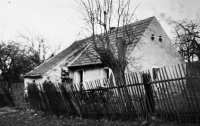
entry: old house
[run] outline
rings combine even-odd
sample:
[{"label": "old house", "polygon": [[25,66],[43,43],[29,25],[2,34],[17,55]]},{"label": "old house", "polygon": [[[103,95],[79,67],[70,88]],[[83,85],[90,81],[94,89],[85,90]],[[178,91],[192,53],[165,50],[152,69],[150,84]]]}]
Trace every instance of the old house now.
[{"label": "old house", "polygon": [[[94,51],[92,42],[90,38],[85,39],[80,41],[75,42],[69,47],[57,55],[53,57],[36,68],[30,72],[25,76],[25,84],[34,80],[38,83],[42,83],[49,77],[52,82],[62,82],[61,72],[64,71],[67,77],[72,78],[73,83],[79,83],[92,80],[104,78],[109,78],[112,71],[103,64],[97,57],[97,53]],[[141,70],[146,70],[148,69],[156,71],[159,67],[181,63],[184,61],[181,56],[172,44],[171,40],[165,32],[160,24],[154,16],[149,18],[145,19],[129,25],[127,26],[131,27],[134,35],[133,41],[128,50],[127,55],[136,59],[133,63],[128,64],[126,72],[136,71]],[[112,38],[113,35],[111,30],[110,35],[111,42],[115,42],[115,38]],[[119,36],[120,38],[120,31]]]},{"label": "old house", "polygon": [[57,82],[62,82],[62,79],[61,74],[64,73],[69,74],[68,69],[66,66],[66,64],[70,64],[69,65],[76,60],[76,56],[77,58],[83,50],[88,46],[89,41],[86,39],[83,40],[74,42],[74,43],[64,50],[58,54],[49,59],[28,73],[24,76],[24,82],[26,87],[27,85],[27,83],[32,83],[33,81],[36,83],[40,84],[44,82],[45,81],[50,81],[54,83]]}]

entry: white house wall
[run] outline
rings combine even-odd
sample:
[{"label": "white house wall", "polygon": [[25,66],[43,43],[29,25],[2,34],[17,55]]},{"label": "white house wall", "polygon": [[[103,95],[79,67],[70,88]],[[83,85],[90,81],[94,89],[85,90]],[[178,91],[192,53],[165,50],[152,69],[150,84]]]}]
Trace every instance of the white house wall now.
[{"label": "white house wall", "polygon": [[61,83],[61,66],[57,65],[59,66],[57,66],[50,70],[46,73],[43,75],[46,77],[50,77],[50,81],[54,83]]},{"label": "white house wall", "polygon": [[92,78],[95,80],[103,78],[102,71],[102,69],[98,68],[96,69],[89,69],[84,72],[84,80],[87,81],[91,81],[91,77]]},{"label": "white house wall", "polygon": [[[136,72],[142,71],[149,70],[152,76],[152,68],[158,68],[166,66],[170,66],[182,63],[184,62],[181,56],[172,44],[170,39],[165,32],[159,23],[155,23],[157,22],[156,20],[152,23],[151,23],[147,30],[144,32],[143,36],[134,50],[131,54],[130,56],[134,56],[136,59],[140,59],[138,61],[139,64],[137,64],[139,69],[136,69],[129,64],[128,67],[128,72],[129,72],[138,71]],[[165,87],[161,86],[156,85],[158,84],[153,84],[153,86],[156,91],[162,88],[166,88]],[[154,40],[151,40],[152,34],[154,34]],[[162,42],[159,41],[159,36],[161,36],[162,40]],[[139,75],[139,77],[141,77],[140,73],[138,73]],[[169,74],[170,74],[168,71],[166,72]],[[168,83],[170,86],[171,84],[170,82],[170,84]],[[173,83],[175,83],[176,82],[171,82]],[[161,78],[159,77],[158,77],[159,79]],[[138,79],[141,80],[141,79],[142,78]]]},{"label": "white house wall", "polygon": [[[93,69],[83,69],[83,81],[87,82],[93,80],[101,79],[102,75],[101,74],[102,70],[101,72],[102,69],[100,68],[97,68]],[[79,78],[78,80],[79,73],[78,75],[79,70],[75,71],[74,72],[74,83],[79,83]]]},{"label": "white house wall", "polygon": [[33,83],[33,79],[34,80],[36,84],[41,84],[45,81],[44,80],[43,78],[36,79],[26,78],[24,80],[24,89],[26,94],[27,92],[27,90],[28,84]]},{"label": "white house wall", "polygon": [[[109,68],[103,67],[96,67],[94,68],[86,68],[78,70],[76,70],[72,71],[73,75],[73,83],[78,84],[80,83],[79,72],[81,70],[83,70],[83,82],[89,82],[94,80],[98,80],[102,81],[103,78],[107,78],[106,77],[107,74],[102,70],[107,69]],[[108,73],[111,74],[110,72]],[[110,71],[110,69],[108,70]],[[85,84],[84,86],[86,86]]]},{"label": "white house wall", "polygon": [[[148,28],[144,33],[143,36],[133,51],[130,56],[134,56],[139,62],[138,66],[140,66],[140,67],[139,71],[144,70],[160,67],[165,66],[174,65],[180,63],[184,62],[183,61],[181,57],[178,53],[175,48],[172,44],[171,41],[159,23],[156,23],[156,20],[152,22]],[[131,71],[136,71],[136,69],[130,65],[128,65],[128,70]],[[159,41],[159,36],[162,36],[162,42]],[[154,40],[151,40],[152,34],[154,34]]]}]

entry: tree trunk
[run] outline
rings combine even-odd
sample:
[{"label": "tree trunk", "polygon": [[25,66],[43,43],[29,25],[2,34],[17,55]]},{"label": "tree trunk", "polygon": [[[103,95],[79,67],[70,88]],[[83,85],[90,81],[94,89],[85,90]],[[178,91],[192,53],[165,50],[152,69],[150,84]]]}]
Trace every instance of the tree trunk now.
[{"label": "tree trunk", "polygon": [[129,94],[128,89],[128,87],[126,85],[125,75],[124,70],[123,70],[119,68],[117,71],[116,68],[114,72],[113,70],[113,72],[115,79],[116,84],[118,93],[121,100],[121,104],[122,103],[125,110],[129,112],[136,112],[134,107],[132,103],[131,96],[131,94]]},{"label": "tree trunk", "polygon": [[197,57],[198,57],[198,61],[200,61],[200,54],[198,54]]},{"label": "tree trunk", "polygon": [[155,112],[155,103],[153,95],[153,89],[151,84],[149,84],[151,77],[149,74],[143,74],[142,77],[144,85],[145,93],[146,91],[145,102],[147,112],[146,114],[147,118],[148,116],[152,116]]},{"label": "tree trunk", "polygon": [[12,88],[11,83],[9,80],[6,80],[7,84],[7,87],[10,94],[12,92]]}]

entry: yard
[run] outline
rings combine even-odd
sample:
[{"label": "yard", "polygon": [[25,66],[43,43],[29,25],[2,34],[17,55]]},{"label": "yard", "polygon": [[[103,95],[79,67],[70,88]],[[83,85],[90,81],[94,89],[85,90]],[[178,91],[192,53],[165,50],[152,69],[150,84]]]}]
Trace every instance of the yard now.
[{"label": "yard", "polygon": [[[115,121],[109,121],[105,119],[98,120],[90,119],[82,119],[78,117],[67,117],[67,115],[63,116],[64,115],[60,116],[46,114],[42,112],[34,111],[18,110],[13,108],[7,107],[2,107],[4,108],[0,108],[0,126],[138,126],[142,125],[143,122],[140,120],[134,121],[136,122],[130,121],[119,121],[121,120]],[[156,121],[149,122],[143,125],[146,126],[182,126],[184,125],[183,124],[171,123],[164,122],[160,120],[156,120]],[[186,124],[183,126],[190,126],[194,126],[196,125]]]}]

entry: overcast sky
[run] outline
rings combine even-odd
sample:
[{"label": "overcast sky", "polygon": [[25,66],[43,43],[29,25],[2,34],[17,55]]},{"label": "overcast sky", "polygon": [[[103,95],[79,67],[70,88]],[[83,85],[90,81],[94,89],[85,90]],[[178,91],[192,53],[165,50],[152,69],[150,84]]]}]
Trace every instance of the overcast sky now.
[{"label": "overcast sky", "polygon": [[[84,25],[77,13],[78,6],[74,0],[0,0],[0,39],[5,41],[17,37],[19,33],[25,33],[28,31],[34,32],[38,32],[41,34],[45,35],[51,45],[56,45],[61,44],[61,50],[67,47],[76,40],[81,39],[79,35],[80,30]],[[139,7],[136,12],[137,18],[142,19],[149,18],[147,17],[155,16],[160,22],[167,34],[170,35],[171,29],[169,26],[169,22],[172,20],[190,19],[200,21],[200,0],[135,0],[134,3],[135,5],[141,2]]]}]

